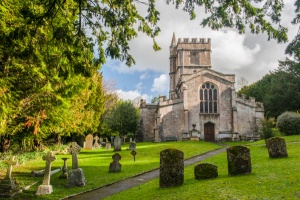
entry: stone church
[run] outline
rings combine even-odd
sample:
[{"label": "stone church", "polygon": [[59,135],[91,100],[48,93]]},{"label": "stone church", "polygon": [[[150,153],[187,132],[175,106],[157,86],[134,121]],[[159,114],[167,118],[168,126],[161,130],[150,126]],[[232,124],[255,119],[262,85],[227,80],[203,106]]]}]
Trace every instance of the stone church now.
[{"label": "stone church", "polygon": [[176,41],[175,34],[173,34],[170,50],[170,70],[169,74],[170,78],[170,86],[169,97],[163,96],[159,96],[159,103],[148,103],[144,100],[141,100],[140,109],[140,140],[158,142],[171,140],[202,139],[206,141],[231,140],[237,140],[241,138],[249,138],[257,136],[258,132],[260,118],[264,118],[264,110],[263,105],[251,97],[248,99],[244,96],[238,97],[234,87],[235,83],[235,74],[223,74],[212,69],[211,60],[211,39],[186,38]]}]

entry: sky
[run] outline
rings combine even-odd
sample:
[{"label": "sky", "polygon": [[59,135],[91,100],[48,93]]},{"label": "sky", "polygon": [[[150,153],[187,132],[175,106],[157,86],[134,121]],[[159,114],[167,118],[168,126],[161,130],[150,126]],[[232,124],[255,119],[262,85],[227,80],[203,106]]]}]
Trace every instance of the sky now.
[{"label": "sky", "polygon": [[[158,24],[161,30],[156,40],[162,50],[154,52],[152,39],[140,32],[137,38],[130,42],[130,52],[133,56],[136,62],[135,66],[128,67],[120,61],[107,58],[107,62],[101,69],[104,79],[115,83],[115,89],[120,98],[127,100],[132,100],[138,98],[142,98],[150,102],[153,97],[164,95],[168,97],[169,89],[169,47],[171,43],[173,32],[177,38],[211,38],[212,52],[211,51],[212,69],[227,74],[236,74],[236,81],[242,77],[247,80],[249,84],[259,80],[266,74],[278,67],[278,60],[283,60],[288,56],[284,54],[287,44],[279,44],[274,40],[268,41],[266,34],[252,34],[247,32],[241,36],[235,29],[226,29],[214,31],[207,27],[203,28],[200,24],[204,16],[204,10],[200,8],[196,10],[197,18],[190,21],[188,13],[182,11],[182,8],[176,9],[174,5],[167,5],[162,1],[156,1],[157,9],[160,13],[160,20]],[[288,37],[290,42],[296,35],[298,30],[298,26],[294,26],[290,23],[295,15],[294,1],[290,0],[285,0],[285,7],[283,11],[281,25],[288,27]],[[146,6],[141,4],[137,6],[140,12],[146,15]],[[239,89],[237,83],[235,88]]]}]

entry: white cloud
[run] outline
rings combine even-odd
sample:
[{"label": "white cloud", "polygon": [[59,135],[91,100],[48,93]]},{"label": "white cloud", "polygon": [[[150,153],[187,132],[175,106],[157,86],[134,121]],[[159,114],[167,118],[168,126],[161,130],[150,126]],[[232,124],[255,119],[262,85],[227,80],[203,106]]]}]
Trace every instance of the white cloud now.
[{"label": "white cloud", "polygon": [[169,88],[169,76],[166,74],[162,74],[157,78],[155,78],[151,89],[152,92],[159,92],[157,93],[163,94],[167,93]]},{"label": "white cloud", "polygon": [[138,91],[139,89],[139,91],[143,89],[143,83],[142,82],[138,82],[140,83],[136,84],[136,86],[135,86]]},{"label": "white cloud", "polygon": [[119,98],[125,100],[133,100],[137,98],[140,98],[145,99],[149,102],[151,100],[151,96],[150,96],[146,94],[142,94],[137,90],[124,91],[119,89],[115,91]]},{"label": "white cloud", "polygon": [[148,76],[148,72],[146,70],[144,73],[140,75],[140,79],[142,80],[147,78]]}]

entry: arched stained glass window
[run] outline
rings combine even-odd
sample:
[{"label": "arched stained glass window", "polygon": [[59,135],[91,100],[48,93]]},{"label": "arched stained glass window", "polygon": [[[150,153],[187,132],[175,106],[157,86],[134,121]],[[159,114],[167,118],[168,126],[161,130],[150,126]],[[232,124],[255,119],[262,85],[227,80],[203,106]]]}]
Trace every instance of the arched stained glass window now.
[{"label": "arched stained glass window", "polygon": [[200,91],[200,113],[218,113],[218,92],[217,88],[214,84],[207,82],[203,84],[202,85]]}]

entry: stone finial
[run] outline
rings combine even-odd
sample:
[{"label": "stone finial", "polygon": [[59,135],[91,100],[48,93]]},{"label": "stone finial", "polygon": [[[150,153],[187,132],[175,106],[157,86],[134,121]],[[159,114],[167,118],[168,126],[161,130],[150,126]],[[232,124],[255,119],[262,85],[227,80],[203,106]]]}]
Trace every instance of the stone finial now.
[{"label": "stone finial", "polygon": [[173,32],[172,43],[171,41],[171,46],[176,46],[176,39],[175,32]]},{"label": "stone finial", "polygon": [[68,148],[68,152],[72,154],[72,169],[77,169],[78,167],[78,154],[81,150],[81,148],[76,142],[72,142],[72,144],[70,148]]},{"label": "stone finial", "polygon": [[14,165],[18,164],[16,163],[18,162],[14,160],[15,158],[15,156],[11,156],[9,160],[5,161],[4,163],[8,164],[8,167],[5,179],[7,180],[11,180],[11,176],[13,164]]}]

